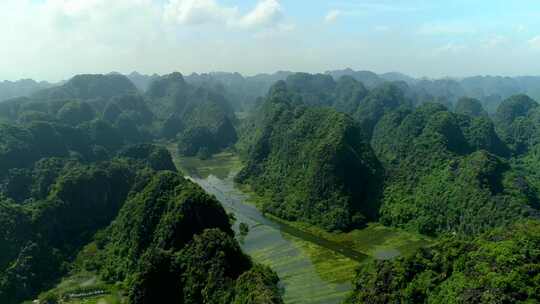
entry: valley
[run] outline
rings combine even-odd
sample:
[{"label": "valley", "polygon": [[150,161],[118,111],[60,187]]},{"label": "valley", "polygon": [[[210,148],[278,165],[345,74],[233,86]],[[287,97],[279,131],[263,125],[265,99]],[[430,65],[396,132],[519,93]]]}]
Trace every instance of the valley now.
[{"label": "valley", "polygon": [[143,93],[123,74],[77,75],[64,84],[37,92],[29,98],[11,99],[0,104],[0,196],[0,258],[0,303],[38,303],[151,304],[167,299],[188,303],[278,304],[435,303],[458,301],[485,303],[498,296],[510,303],[520,299],[536,299],[540,205],[540,184],[537,172],[540,131],[538,103],[527,95],[516,95],[503,100],[491,115],[479,99],[461,97],[455,105],[419,99],[408,84],[388,81],[369,88],[350,75],[335,79],[327,74],[294,73],[274,83],[265,96],[252,101],[251,110],[238,109],[216,83],[190,82],[180,73],[154,77]]},{"label": "valley", "polygon": [[540,0],[501,1],[349,0],[345,1],[223,0],[0,0],[0,89],[0,304],[536,304],[540,304],[540,73]]},{"label": "valley", "polygon": [[[235,230],[239,233],[239,223],[249,224],[249,233],[241,243],[242,249],[258,262],[270,266],[280,277],[284,293],[283,298],[286,303],[341,303],[352,289],[351,282],[359,265],[371,259],[390,259],[403,254],[410,254],[420,247],[429,245],[430,240],[425,237],[373,224],[364,229],[341,234],[325,233],[311,225],[288,222],[269,215],[263,215],[254,202],[255,194],[242,192],[234,182],[234,177],[242,165],[238,157],[232,153],[223,152],[207,160],[202,160],[192,157],[183,157],[176,155],[173,159],[178,168],[210,194],[215,195],[227,211],[233,213],[236,219]],[[170,148],[171,154],[175,155],[175,151]]]}]

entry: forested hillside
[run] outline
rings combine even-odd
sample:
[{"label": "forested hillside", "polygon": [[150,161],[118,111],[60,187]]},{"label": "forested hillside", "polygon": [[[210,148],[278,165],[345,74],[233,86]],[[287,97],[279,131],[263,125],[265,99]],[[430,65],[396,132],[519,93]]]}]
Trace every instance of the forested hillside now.
[{"label": "forested hillside", "polygon": [[0,102],[9,99],[13,98],[29,96],[36,92],[40,90],[46,89],[53,86],[53,84],[46,82],[38,82],[34,80],[30,79],[25,79],[17,81],[0,81]]},{"label": "forested hillside", "polygon": [[[271,270],[253,264],[248,256],[243,254],[235,239],[229,223],[229,218],[219,203],[213,198],[205,194],[198,186],[171,172],[165,172],[154,175],[145,187],[127,201],[114,222],[98,240],[98,252],[94,258],[98,260],[95,264],[106,280],[113,282],[126,281],[129,287],[129,303],[154,303],[163,299],[185,303],[249,303],[250,299],[256,299],[266,295],[265,303],[281,303],[276,285],[278,280]],[[253,282],[246,282],[246,277],[251,278]]]},{"label": "forested hillside", "polygon": [[67,271],[67,264],[82,247],[91,240],[94,233],[108,225],[115,217],[130,192],[141,179],[145,179],[142,168],[120,159],[94,165],[86,165],[71,159],[50,159],[44,158],[30,170],[19,172],[10,171],[10,175],[2,183],[2,192],[1,215],[4,229],[2,230],[1,257],[0,299],[2,303],[18,303],[26,299],[30,299],[40,291],[51,287],[58,278]]},{"label": "forested hillside", "polygon": [[201,87],[196,87],[186,83],[181,73],[174,73],[159,78],[151,84],[146,94],[151,109],[163,123],[159,135],[169,139],[177,137],[179,141],[178,146],[179,152],[184,155],[193,156],[198,154],[204,156],[213,154],[234,144],[237,139],[237,134],[234,126],[236,119],[233,109],[224,96],[214,90]]},{"label": "forested hillside", "polygon": [[[263,197],[262,210],[287,220],[308,222],[328,230],[346,230],[374,220],[386,225],[437,237],[440,241],[414,255],[391,261],[375,261],[360,267],[355,282],[355,290],[346,303],[526,303],[538,301],[537,271],[538,265],[538,221],[540,217],[538,166],[538,103],[526,95],[515,95],[501,102],[495,114],[490,116],[479,99],[460,97],[453,105],[436,98],[430,99],[416,91],[417,82],[406,83],[398,76],[399,82],[377,82],[371,73],[346,73],[335,82],[329,75],[300,73],[292,75],[272,88],[264,103],[243,126],[239,149],[245,153],[246,165],[237,178]],[[354,78],[367,79],[368,86]]]},{"label": "forested hillside", "polygon": [[147,75],[141,74],[135,71],[131,73],[127,75],[126,75],[132,83],[136,86],[139,91],[143,93],[146,92],[152,82],[156,80],[160,76],[157,74]]},{"label": "forested hillside", "polygon": [[325,1],[265,0],[0,0],[0,269],[0,304],[527,304],[540,304],[540,12],[540,0],[501,1],[355,0]]},{"label": "forested hillside", "polygon": [[479,76],[460,78],[453,78],[431,79],[424,78],[418,79],[399,73],[387,73],[379,75],[368,71],[355,71],[351,69],[346,69],[325,72],[330,75],[337,81],[343,76],[349,76],[362,83],[367,87],[371,89],[375,88],[386,82],[404,82],[409,86],[412,93],[416,96],[417,102],[432,101],[436,100],[449,106],[455,105],[461,97],[475,98],[481,101],[485,109],[490,113],[494,113],[501,102],[506,99],[514,95],[522,94],[526,94],[536,99],[540,98],[540,77],[536,76],[512,77],[488,76]]},{"label": "forested hillside", "polygon": [[539,265],[540,261],[540,225],[538,221],[526,221],[517,223],[508,228],[494,230],[472,239],[465,240],[455,237],[445,237],[432,247],[421,250],[413,256],[392,261],[374,261],[362,267],[355,281],[355,291],[345,303],[374,303],[527,303],[536,303],[540,301]]},{"label": "forested hillside", "polygon": [[233,108],[237,111],[250,111],[259,103],[259,99],[265,96],[272,85],[278,81],[283,80],[293,72],[280,71],[273,74],[260,74],[253,76],[243,76],[238,73],[231,73],[219,72],[200,74],[195,73],[191,74],[186,77],[186,82],[198,87],[204,87],[211,88],[219,92],[229,100]]},{"label": "forested hillside", "polygon": [[386,165],[388,173],[381,213],[381,221],[385,224],[410,227],[427,234],[446,232],[456,232],[466,234],[476,234],[492,227],[510,223],[520,217],[537,214],[537,190],[528,183],[523,175],[512,169],[510,162],[503,157],[510,155],[508,148],[495,133],[493,124],[486,117],[474,117],[451,113],[442,106],[434,104],[426,104],[416,109],[387,114],[377,125],[372,141],[372,145],[378,156]]},{"label": "forested hillside", "polygon": [[120,148],[123,144],[145,142],[162,139],[178,141],[178,147],[183,155],[210,155],[230,146],[236,142],[237,136],[235,128],[236,118],[229,101],[217,91],[204,87],[196,87],[186,83],[181,74],[177,73],[157,78],[150,85],[145,95],[139,93],[136,87],[124,76],[116,74],[100,75],[78,75],[61,86],[37,92],[30,97],[12,99],[0,103],[0,121],[28,125],[34,122],[48,122],[57,132],[69,133],[72,140],[78,140],[79,149],[73,150],[86,155],[79,150],[90,141],[98,149],[113,152]]},{"label": "forested hillside", "polygon": [[[271,270],[254,264],[241,251],[233,237],[228,216],[217,201],[202,192],[198,187],[172,171],[157,172],[163,165],[171,162],[167,151],[147,153],[149,147],[131,148],[118,159],[94,165],[83,165],[75,160],[55,158],[42,160],[24,176],[9,176],[4,182],[0,216],[3,224],[1,248],[0,300],[4,303],[16,303],[34,296],[41,290],[52,287],[55,281],[72,268],[68,265],[82,248],[93,240],[94,233],[106,228],[95,240],[98,252],[85,260],[86,270],[99,272],[105,280],[113,283],[126,281],[131,303],[153,303],[164,296],[184,302],[209,303],[219,298],[228,303],[252,303],[248,300],[273,295],[265,303],[281,303],[276,285],[278,280]],[[22,189],[13,194],[9,185],[17,182]],[[162,159],[156,160],[155,153],[162,155]],[[202,292],[209,288],[213,289],[212,293]],[[159,163],[156,169],[149,166]],[[208,269],[214,274],[208,277]]]},{"label": "forested hillside", "polygon": [[[130,303],[154,303],[164,297],[185,303],[282,303],[277,274],[243,254],[232,230],[231,219],[218,202],[178,172],[172,158],[163,145],[176,145],[178,156],[205,159],[223,151],[241,156],[242,168],[234,180],[254,192],[263,212],[284,220],[316,226],[338,237],[376,221],[397,230],[423,234],[436,240],[435,245],[408,256],[391,261],[366,263],[360,267],[348,303],[413,303],[466,302],[490,303],[495,298],[507,303],[537,301],[537,229],[540,211],[540,124],[537,101],[524,93],[499,100],[495,113],[483,97],[455,80],[417,80],[398,73],[378,74],[345,70],[324,74],[286,73],[248,77],[226,73],[153,76],[131,74],[137,86],[127,77],[117,74],[76,76],[64,84],[0,103],[0,221],[5,229],[0,234],[0,302],[11,304],[34,298],[60,299],[67,294],[56,287],[61,278],[79,273],[92,273],[109,288],[119,289]],[[235,113],[251,109],[238,119]],[[506,260],[494,259],[500,252]],[[484,87],[489,79],[479,79]],[[510,272],[513,280],[502,277]]]},{"label": "forested hillside", "polygon": [[255,192],[269,196],[263,207],[265,211],[286,219],[307,221],[330,230],[345,230],[363,225],[369,220],[376,220],[378,213],[378,196],[381,190],[382,169],[373,152],[366,141],[362,139],[359,125],[349,117],[332,109],[307,107],[303,104],[296,101],[296,92],[283,82],[279,82],[272,89],[266,101],[253,119],[248,129],[253,131],[246,134],[247,158],[246,165],[236,178],[240,182],[250,185]]},{"label": "forested hillside", "polygon": [[[249,184],[257,193],[270,197],[263,210],[285,219],[306,221],[331,230],[357,226],[367,219],[432,235],[451,232],[467,235],[481,233],[494,227],[508,225],[521,218],[538,217],[538,184],[530,174],[517,166],[524,152],[534,145],[536,121],[532,121],[537,103],[525,96],[515,96],[502,103],[496,116],[494,124],[478,100],[469,98],[460,98],[453,112],[440,103],[418,103],[407,84],[401,82],[383,83],[370,90],[350,76],[344,76],[336,82],[329,75],[293,74],[272,88],[265,102],[247,125],[239,147],[246,151],[246,166],[238,177],[238,181]],[[337,208],[344,194],[348,203]],[[328,193],[332,193],[331,204],[324,200]],[[331,107],[351,115],[337,114]]]},{"label": "forested hillside", "polygon": [[[1,104],[0,115],[4,121],[0,126],[0,221],[3,227],[0,239],[0,302],[10,304],[33,299],[40,293],[54,287],[63,276],[83,271],[98,274],[101,280],[115,286],[122,286],[130,303],[154,303],[163,297],[186,303],[283,303],[277,286],[278,278],[272,270],[254,263],[241,250],[232,231],[229,217],[218,202],[179,174],[168,151],[151,143],[162,138],[163,113],[179,115],[187,129],[206,128],[216,132],[216,140],[228,144],[235,142],[234,115],[223,96],[203,88],[185,87],[181,75],[174,75],[155,81],[147,95],[141,95],[127,78],[116,74],[76,76],[62,86],[35,93],[32,97],[9,100]],[[180,149],[200,144],[173,134],[167,139],[178,142]],[[46,301],[56,301],[68,295],[54,290],[41,296]],[[215,150],[223,148],[225,144],[216,144]],[[234,136],[227,138],[227,132],[232,132]]]}]

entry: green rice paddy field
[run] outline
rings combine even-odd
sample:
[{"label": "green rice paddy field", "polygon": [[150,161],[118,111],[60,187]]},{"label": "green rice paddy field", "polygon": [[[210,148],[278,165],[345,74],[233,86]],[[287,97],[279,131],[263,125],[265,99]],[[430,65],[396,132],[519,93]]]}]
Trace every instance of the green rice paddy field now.
[{"label": "green rice paddy field", "polygon": [[[236,218],[235,229],[238,233],[240,223],[246,223],[249,227],[249,233],[240,239],[243,250],[251,256],[255,261],[272,267],[279,275],[285,303],[290,304],[329,304],[340,303],[352,289],[352,282],[357,268],[370,259],[388,259],[405,254],[410,254],[419,247],[428,245],[430,240],[422,236],[404,231],[390,228],[377,224],[371,224],[367,228],[346,233],[330,233],[304,223],[288,222],[261,213],[257,208],[260,199],[246,189],[239,189],[233,180],[242,165],[238,157],[231,153],[221,153],[207,160],[177,157],[174,160],[177,166],[184,174],[218,199],[228,212],[234,213]],[[53,291],[59,294],[68,294],[76,290],[108,288],[106,294],[77,299],[72,299],[66,302],[72,304],[120,304],[126,302],[120,286],[105,286],[94,273],[77,273],[65,278]],[[174,147],[169,147],[174,156]]]},{"label": "green rice paddy field", "polygon": [[241,240],[243,249],[257,262],[265,264],[273,268],[279,275],[283,289],[285,303],[322,303],[326,304],[339,303],[345,298],[352,288],[351,284],[356,268],[369,259],[389,259],[400,255],[413,253],[419,247],[428,245],[430,241],[428,238],[401,230],[385,227],[379,224],[371,224],[367,228],[346,233],[330,233],[303,223],[290,223],[261,213],[257,208],[256,197],[244,189],[240,190],[234,183],[233,178],[241,167],[241,162],[233,153],[221,153],[208,160],[175,157],[175,163],[187,176],[217,198],[229,212],[234,213],[237,219],[235,227],[237,231],[239,223],[246,223],[249,227],[249,234]]}]

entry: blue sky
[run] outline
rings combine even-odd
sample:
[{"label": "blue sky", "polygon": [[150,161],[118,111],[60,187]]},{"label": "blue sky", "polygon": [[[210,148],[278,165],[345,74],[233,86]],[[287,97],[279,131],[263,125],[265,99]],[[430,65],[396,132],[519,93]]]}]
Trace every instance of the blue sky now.
[{"label": "blue sky", "polygon": [[444,0],[393,0],[345,0],[331,1],[311,0],[37,0],[1,0],[0,17],[4,26],[0,27],[0,79],[34,78],[52,80],[66,79],[77,73],[105,73],[110,71],[129,72],[136,70],[146,73],[236,71],[246,74],[284,70],[315,72],[348,67],[379,72],[398,71],[416,76],[441,77],[493,74],[498,75],[540,75],[540,1],[526,0]]}]

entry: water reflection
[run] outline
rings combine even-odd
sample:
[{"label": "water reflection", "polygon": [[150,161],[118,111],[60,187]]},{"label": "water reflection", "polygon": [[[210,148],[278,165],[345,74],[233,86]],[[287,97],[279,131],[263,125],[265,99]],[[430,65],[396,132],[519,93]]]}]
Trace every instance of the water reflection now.
[{"label": "water reflection", "polygon": [[267,218],[254,206],[246,203],[247,196],[236,188],[233,181],[232,174],[223,180],[211,174],[205,178],[195,177],[189,177],[195,182],[218,199],[227,211],[235,214],[237,220],[234,228],[238,232],[239,223],[243,222],[249,225],[250,231],[242,243],[243,250],[251,255],[255,261],[268,265],[274,269],[280,277],[284,288],[284,298],[287,303],[340,303],[352,287],[351,282],[354,275],[354,270],[360,262],[368,257],[363,254],[349,249],[282,223],[273,221]]}]

